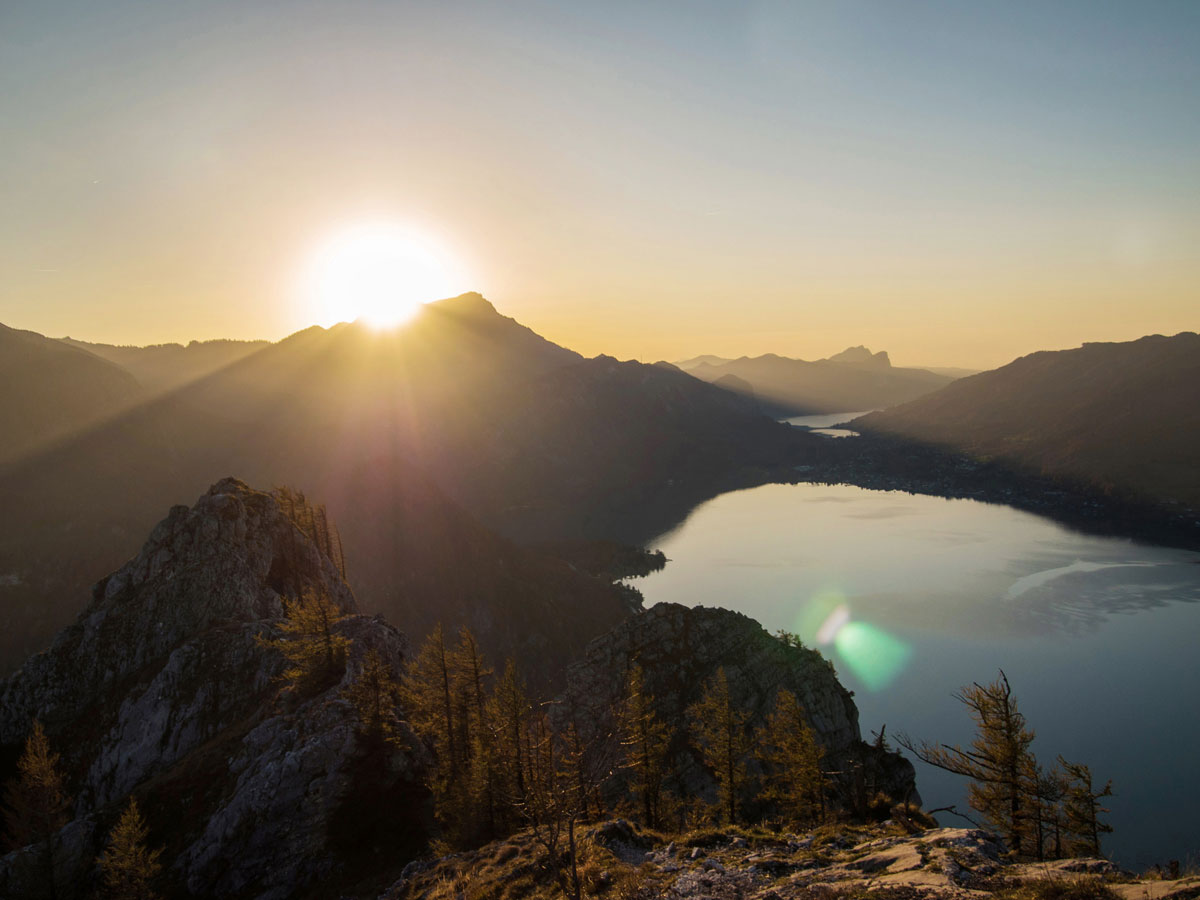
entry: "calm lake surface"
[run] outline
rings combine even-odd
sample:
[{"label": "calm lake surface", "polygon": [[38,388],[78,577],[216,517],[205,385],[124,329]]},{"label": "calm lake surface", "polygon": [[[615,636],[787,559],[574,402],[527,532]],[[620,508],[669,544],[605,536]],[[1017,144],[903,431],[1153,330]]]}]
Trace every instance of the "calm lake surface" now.
[{"label": "calm lake surface", "polygon": [[[648,605],[663,602],[726,607],[746,613],[771,630],[788,629],[833,660],[843,683],[854,692],[865,740],[886,723],[888,736],[905,731],[917,739],[966,744],[973,733],[965,708],[951,696],[964,684],[992,681],[1003,667],[1029,724],[1037,733],[1033,751],[1047,767],[1059,755],[1088,764],[1098,785],[1114,780],[1105,850],[1122,865],[1135,869],[1172,858],[1200,862],[1200,702],[1200,554],[1075,533],[1051,521],[1003,506],[847,486],[768,485],[720,496],[696,508],[683,524],[647,544],[672,560],[664,570],[638,582]],[[964,780],[917,762],[918,784],[927,808],[966,804]],[[963,820],[939,813],[943,825],[964,825]]]}]

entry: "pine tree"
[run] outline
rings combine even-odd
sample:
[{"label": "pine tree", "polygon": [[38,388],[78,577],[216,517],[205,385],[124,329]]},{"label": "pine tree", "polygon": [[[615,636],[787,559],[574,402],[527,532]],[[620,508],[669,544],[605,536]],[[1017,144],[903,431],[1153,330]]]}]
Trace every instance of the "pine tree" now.
[{"label": "pine tree", "polygon": [[1100,815],[1109,811],[1099,803],[1104,798],[1112,795],[1112,783],[1110,779],[1099,792],[1094,790],[1092,776],[1088,766],[1068,762],[1060,756],[1057,760],[1064,770],[1066,781],[1063,800],[1065,825],[1068,841],[1067,851],[1073,855],[1100,856],[1100,835],[1112,832],[1112,827],[1100,821]]},{"label": "pine tree", "polygon": [[700,700],[687,709],[691,732],[707,766],[711,769],[717,781],[720,806],[730,825],[737,821],[738,796],[746,777],[745,759],[753,747],[752,737],[747,729],[749,715],[735,706],[731,698],[725,671],[722,667],[708,683]]},{"label": "pine tree", "polygon": [[1036,801],[1030,795],[1028,773],[1035,768],[1030,749],[1035,733],[1027,728],[1005,674],[1001,671],[997,680],[985,686],[975,683],[954,696],[967,707],[976,725],[976,737],[968,748],[914,742],[905,735],[898,739],[900,744],[924,762],[971,779],[968,793],[969,803],[1006,837],[1011,851],[1019,856],[1029,843],[1022,840],[1027,830],[1028,806]]},{"label": "pine tree", "polygon": [[360,673],[342,693],[355,709],[362,733],[371,747],[379,747],[395,739],[398,722],[396,711],[401,695],[401,686],[391,667],[375,649],[369,649],[365,655]]},{"label": "pine tree", "polygon": [[765,765],[766,797],[777,805],[786,822],[793,825],[808,825],[823,817],[825,777],[820,766],[824,751],[808,721],[803,707],[791,691],[779,690],[774,709],[767,717],[757,739]]},{"label": "pine tree", "polygon": [[643,668],[635,664],[630,670],[626,687],[626,697],[618,717],[618,731],[621,744],[625,751],[625,766],[632,774],[636,792],[640,799],[644,824],[652,828],[660,827],[660,794],[666,771],[671,734],[670,730],[659,718],[655,710],[654,699],[646,688]]},{"label": "pine tree", "polygon": [[69,821],[68,812],[71,802],[58,769],[60,754],[52,753],[41,722],[34,718],[22,755],[17,762],[18,776],[7,784],[5,792],[6,828],[10,846],[17,849],[33,845],[38,849],[43,886],[48,897],[56,896],[55,842],[58,831]]},{"label": "pine tree", "polygon": [[148,830],[139,810],[135,799],[131,798],[128,806],[110,833],[108,848],[97,860],[100,869],[105,898],[112,900],[158,900],[152,886],[161,869],[158,859],[162,850],[150,850],[146,845]]},{"label": "pine tree", "polygon": [[290,664],[282,676],[288,683],[306,689],[314,689],[328,684],[341,673],[350,639],[335,632],[335,625],[346,617],[326,593],[307,589],[297,598],[284,600],[286,618],[279,628],[282,638],[260,638],[260,644],[280,651]]}]

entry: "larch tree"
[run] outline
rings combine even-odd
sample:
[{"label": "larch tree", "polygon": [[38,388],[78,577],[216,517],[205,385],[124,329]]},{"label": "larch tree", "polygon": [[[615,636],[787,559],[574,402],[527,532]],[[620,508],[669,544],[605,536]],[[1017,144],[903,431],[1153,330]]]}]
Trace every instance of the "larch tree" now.
[{"label": "larch tree", "polygon": [[976,737],[968,747],[915,742],[906,736],[898,738],[899,743],[923,762],[970,779],[968,794],[970,804],[1004,835],[1012,852],[1018,856],[1027,851],[1028,841],[1022,841],[1028,830],[1029,805],[1036,802],[1029,790],[1028,773],[1035,769],[1030,748],[1035,734],[1027,728],[1006,675],[1001,671],[997,679],[988,685],[974,684],[961,690],[955,697],[966,706],[976,726]]},{"label": "larch tree", "polygon": [[808,825],[824,817],[825,776],[821,767],[824,751],[808,721],[803,707],[792,692],[781,689],[777,694],[774,709],[767,717],[757,737],[764,769],[765,796],[775,804],[786,822],[793,825]]},{"label": "larch tree", "polygon": [[396,737],[398,723],[397,710],[401,695],[401,686],[392,668],[375,649],[369,649],[364,657],[362,667],[357,676],[342,693],[355,709],[362,734],[371,749],[381,748]]},{"label": "larch tree", "polygon": [[720,667],[706,686],[701,699],[687,709],[690,730],[696,745],[701,752],[706,766],[712,771],[717,782],[720,808],[730,824],[737,822],[738,797],[746,777],[746,759],[753,747],[753,739],[747,727],[750,715],[733,704],[725,671]]},{"label": "larch tree", "polygon": [[636,664],[630,669],[626,685],[626,696],[618,717],[618,730],[620,741],[625,753],[625,768],[631,773],[636,793],[640,800],[644,824],[655,829],[660,825],[660,795],[666,771],[672,731],[657,716],[653,697],[646,688],[644,670]]},{"label": "larch tree", "polygon": [[280,652],[290,664],[283,676],[288,683],[306,689],[314,689],[328,684],[341,672],[350,639],[336,632],[335,625],[347,617],[325,592],[308,589],[296,598],[284,599],[285,619],[279,626],[280,638],[261,638],[259,643]]},{"label": "larch tree", "polygon": [[1112,796],[1112,781],[1108,781],[1098,792],[1094,789],[1092,775],[1088,766],[1069,762],[1059,756],[1058,761],[1064,770],[1065,786],[1063,797],[1065,828],[1068,838],[1067,851],[1073,855],[1101,856],[1100,835],[1112,832],[1112,827],[1100,820],[1100,816],[1109,811],[1100,804],[1103,798]]},{"label": "larch tree", "polygon": [[6,787],[4,798],[6,810],[6,830],[10,846],[14,849],[35,846],[37,850],[41,881],[47,897],[54,898],[57,893],[55,846],[58,831],[69,821],[68,811],[71,803],[59,770],[59,754],[51,752],[48,739],[40,722],[35,718],[17,765],[17,775]]},{"label": "larch tree", "polygon": [[489,700],[488,720],[496,759],[499,795],[505,800],[505,806],[519,806],[525,799],[525,760],[526,723],[532,707],[514,662],[509,658]]},{"label": "larch tree", "polygon": [[104,891],[103,896],[109,900],[157,900],[158,896],[152,886],[161,870],[160,849],[150,850],[145,842],[149,832],[135,799],[131,798],[129,804],[110,833],[107,848],[97,859]]}]

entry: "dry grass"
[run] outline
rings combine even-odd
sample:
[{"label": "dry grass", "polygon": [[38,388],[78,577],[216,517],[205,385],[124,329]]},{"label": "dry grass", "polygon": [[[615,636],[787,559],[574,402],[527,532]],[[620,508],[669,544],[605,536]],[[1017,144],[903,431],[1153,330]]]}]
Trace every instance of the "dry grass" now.
[{"label": "dry grass", "polygon": [[1052,877],[1028,882],[1016,887],[1000,891],[994,895],[997,900],[1121,900],[1112,889],[1102,882],[1093,878],[1078,878],[1072,879]]}]

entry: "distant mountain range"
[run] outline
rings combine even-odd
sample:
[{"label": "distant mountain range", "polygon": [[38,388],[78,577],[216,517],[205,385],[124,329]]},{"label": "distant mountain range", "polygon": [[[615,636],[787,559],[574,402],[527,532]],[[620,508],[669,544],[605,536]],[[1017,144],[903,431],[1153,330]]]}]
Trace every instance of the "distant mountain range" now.
[{"label": "distant mountain range", "polygon": [[1092,343],[1073,350],[1032,353],[996,370],[964,378],[920,399],[854,420],[856,428],[949,447],[980,457],[1001,459],[1039,472],[1081,480],[1108,490],[1131,491],[1154,499],[1182,501],[1200,509],[1200,335],[1185,332],[1169,337],[1155,335],[1123,343]]},{"label": "distant mountain range", "polygon": [[881,408],[905,402],[943,387],[954,378],[922,369],[892,367],[887,351],[873,353],[865,347],[857,345],[823,360],[807,361],[770,354],[729,360],[711,356],[702,356],[680,362],[676,366],[694,377],[747,397],[753,397],[765,412],[779,417]]},{"label": "distant mountain range", "polygon": [[0,464],[11,461],[95,424],[144,398],[144,391],[129,372],[92,354],[32,332],[17,330],[0,325]]},{"label": "distant mountain range", "polygon": [[145,391],[151,394],[161,393],[181,386],[208,375],[269,345],[268,341],[238,341],[228,340],[192,341],[187,346],[176,343],[161,344],[142,347],[113,345],[80,341],[67,337],[62,342],[116,364],[132,375]]},{"label": "distant mountain range", "polygon": [[[501,315],[477,293],[427,305],[403,330],[383,334],[355,324],[309,329],[253,352],[42,451],[0,468],[0,554],[0,600],[8,625],[0,644],[0,665],[14,663],[72,618],[91,583],[129,557],[165,507],[190,500],[215,480],[233,473],[259,484],[304,486],[313,500],[324,502],[344,534],[350,582],[367,612],[379,612],[417,636],[441,619],[449,627],[470,623],[493,658],[539,646],[548,658],[560,656],[624,614],[629,602],[617,589],[545,555],[523,549],[501,535],[555,540],[615,536],[664,496],[683,509],[787,455],[788,449],[813,438],[764,418],[754,404],[674,370],[607,358],[585,359]],[[75,365],[89,364],[136,389],[126,372],[77,348],[48,341]],[[582,611],[570,614],[554,612],[565,596]],[[170,352],[185,366],[191,349]]]}]

